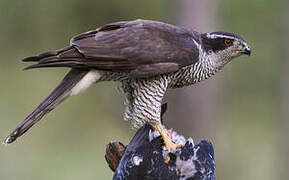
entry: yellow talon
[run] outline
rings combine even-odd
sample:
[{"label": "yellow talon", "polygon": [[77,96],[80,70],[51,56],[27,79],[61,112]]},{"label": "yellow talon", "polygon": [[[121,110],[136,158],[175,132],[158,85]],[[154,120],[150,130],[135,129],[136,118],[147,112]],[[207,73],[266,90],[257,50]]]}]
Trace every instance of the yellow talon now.
[{"label": "yellow talon", "polygon": [[[161,124],[157,124],[159,125],[152,126],[154,130],[157,130],[160,134],[164,142],[164,144],[166,148],[169,152],[177,149],[183,145],[181,144],[177,144],[173,143],[172,139],[168,136],[166,131]],[[170,159],[169,155],[167,160],[165,160],[165,163],[169,163]]]},{"label": "yellow talon", "polygon": [[168,164],[169,163],[171,158],[170,157],[168,154],[166,161],[165,159],[165,163]]}]

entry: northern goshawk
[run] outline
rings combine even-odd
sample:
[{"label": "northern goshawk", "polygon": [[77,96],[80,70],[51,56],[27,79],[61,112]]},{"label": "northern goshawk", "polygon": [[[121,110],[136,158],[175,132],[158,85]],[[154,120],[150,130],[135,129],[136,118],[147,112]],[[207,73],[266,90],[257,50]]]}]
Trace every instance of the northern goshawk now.
[{"label": "northern goshawk", "polygon": [[36,62],[36,64],[27,67],[26,69],[49,67],[67,67],[71,68],[70,72],[66,75],[62,81],[34,111],[4,140],[5,145],[11,143],[23,134],[37,122],[47,113],[54,109],[57,105],[70,96],[75,95],[91,86],[92,84],[104,81],[117,81],[121,83],[122,89],[126,96],[125,104],[126,106],[124,119],[130,120],[134,126],[139,127],[146,123],[152,125],[155,129],[159,131],[168,150],[176,149],[178,146],[171,141],[160,121],[162,99],[167,89],[172,88],[177,88],[190,85],[206,79],[214,74],[234,58],[244,54],[250,55],[251,52],[250,47],[241,37],[235,34],[226,32],[221,32],[201,33],[184,27],[172,25],[161,22],[146,20],[136,20],[132,21],[124,21],[108,24],[100,27],[95,30],[81,34],[71,39],[70,46],[57,50],[26,58],[22,61],[29,62]]}]

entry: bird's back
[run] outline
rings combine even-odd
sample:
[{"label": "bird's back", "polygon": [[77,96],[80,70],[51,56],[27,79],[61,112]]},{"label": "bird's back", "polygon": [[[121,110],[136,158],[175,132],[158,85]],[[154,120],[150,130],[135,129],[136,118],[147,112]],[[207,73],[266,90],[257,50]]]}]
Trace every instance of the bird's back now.
[{"label": "bird's back", "polygon": [[162,22],[146,20],[137,20],[133,21],[123,21],[105,25],[93,31],[87,32],[72,38],[70,46],[67,48],[52,52],[42,54],[37,56],[26,58],[25,61],[38,61],[38,63],[27,68],[50,67],[61,67],[84,68],[118,72],[128,72],[130,76],[137,77],[151,77],[157,75],[176,71],[185,66],[195,63],[198,59],[199,50],[196,46],[194,42],[199,41],[197,32],[181,27],[168,24]]}]

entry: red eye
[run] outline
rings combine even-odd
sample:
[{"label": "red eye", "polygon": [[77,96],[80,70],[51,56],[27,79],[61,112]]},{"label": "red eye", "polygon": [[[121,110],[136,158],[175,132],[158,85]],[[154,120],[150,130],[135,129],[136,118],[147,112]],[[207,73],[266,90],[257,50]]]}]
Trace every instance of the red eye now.
[{"label": "red eye", "polygon": [[232,40],[228,39],[227,38],[224,42],[224,44],[228,47],[232,45]]}]

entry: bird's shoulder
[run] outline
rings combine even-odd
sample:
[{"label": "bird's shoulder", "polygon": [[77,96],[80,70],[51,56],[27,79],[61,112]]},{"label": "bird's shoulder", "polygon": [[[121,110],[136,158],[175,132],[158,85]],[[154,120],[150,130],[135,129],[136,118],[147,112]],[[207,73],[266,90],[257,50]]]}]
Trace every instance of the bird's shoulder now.
[{"label": "bird's shoulder", "polygon": [[114,69],[125,63],[128,67],[133,67],[134,71],[130,72],[136,76],[149,76],[176,71],[183,67],[193,64],[198,61],[199,53],[198,45],[200,36],[198,32],[192,30],[181,26],[177,26],[158,21],[144,20],[138,19],[140,20],[128,21],[122,21],[104,25],[95,30],[84,33],[72,38],[71,42],[71,46],[75,47],[84,57],[98,62],[100,58],[106,57],[107,61],[103,63],[107,63]]},{"label": "bird's shoulder", "polygon": [[[125,33],[135,33],[132,35],[137,35],[141,36],[144,35],[144,32],[151,32],[153,31],[157,33],[161,33],[173,35],[177,35],[180,37],[189,37],[196,38],[197,42],[198,40],[197,36],[200,34],[198,32],[182,26],[178,26],[158,21],[149,20],[137,19],[138,20],[128,21],[122,21],[106,24],[97,28],[94,30],[83,33],[76,36],[71,39],[71,44],[73,44],[80,40],[81,40],[92,37],[98,37],[105,36],[109,34],[120,35],[118,34]],[[169,36],[168,39],[170,39]]]},{"label": "bird's shoulder", "polygon": [[189,29],[181,26],[177,26],[157,21],[145,20],[138,19],[140,20],[128,21],[122,21],[104,25],[95,30],[84,33],[72,38],[71,45],[76,47],[85,56],[96,57],[99,55],[103,55],[108,54],[116,56],[123,57],[122,59],[129,59],[133,61],[148,62],[168,61],[181,62],[186,61],[186,64],[191,63],[197,60],[199,50],[197,46],[200,37],[198,32]]}]

